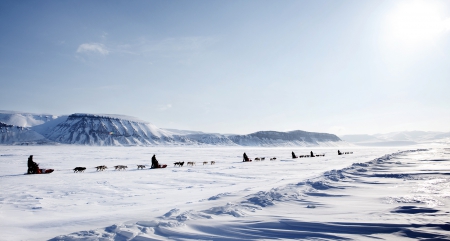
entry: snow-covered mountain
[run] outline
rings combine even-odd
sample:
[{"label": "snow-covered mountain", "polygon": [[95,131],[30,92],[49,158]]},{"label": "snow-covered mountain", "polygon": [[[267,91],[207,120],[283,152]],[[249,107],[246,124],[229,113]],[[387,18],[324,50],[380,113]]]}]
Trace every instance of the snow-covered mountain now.
[{"label": "snow-covered mountain", "polygon": [[26,127],[21,127],[0,122],[0,143],[3,144],[39,144],[48,143],[44,136],[41,135]]},{"label": "snow-covered mountain", "polygon": [[215,133],[204,133],[200,134],[190,134],[182,136],[183,135],[177,135],[173,137],[178,140],[183,138],[188,140],[192,143],[196,145],[209,145],[230,146],[237,146],[237,144],[233,142],[230,138],[224,135]]},{"label": "snow-covered mountain", "polygon": [[57,118],[57,116],[48,114],[41,114],[23,113],[14,111],[10,111],[0,110],[0,122],[11,125],[25,127],[30,127],[40,125]]},{"label": "snow-covered mountain", "polygon": [[42,133],[48,139],[59,143],[70,144],[93,145],[109,145],[113,146],[118,145],[153,145],[174,143],[173,138],[166,132],[149,123],[131,117],[114,115],[73,114],[71,114],[63,121],[58,124],[49,131]]},{"label": "snow-covered mountain", "polygon": [[[8,117],[4,112],[4,118],[12,120],[11,116],[24,116],[28,118],[25,124],[34,123],[33,127],[29,128],[14,126],[17,130],[13,136],[10,132],[12,127],[8,127],[10,131],[2,133],[0,144],[16,144],[22,142],[39,140],[56,143],[67,144],[108,146],[149,146],[158,145],[183,146],[187,145],[230,146],[314,146],[318,145],[327,146],[346,145],[338,137],[332,134],[297,131],[286,132],[262,131],[246,135],[235,135],[182,130],[170,129],[161,129],[150,123],[136,118],[122,115],[98,114],[89,114],[79,113],[70,115],[58,116],[50,115],[44,118],[40,115],[26,114],[11,112]],[[39,121],[43,122],[38,125]]]},{"label": "snow-covered mountain", "polygon": [[309,132],[298,130],[294,131],[287,132],[265,131],[261,131],[246,135],[232,135],[228,138],[238,145],[245,146],[301,146],[324,145],[330,145],[332,146],[342,142],[340,138],[333,134]]}]

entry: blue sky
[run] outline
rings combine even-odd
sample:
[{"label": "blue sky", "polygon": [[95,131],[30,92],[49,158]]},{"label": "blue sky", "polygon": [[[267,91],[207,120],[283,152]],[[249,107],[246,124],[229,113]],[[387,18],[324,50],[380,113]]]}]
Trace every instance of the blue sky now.
[{"label": "blue sky", "polygon": [[450,131],[450,2],[444,1],[257,1],[0,1],[0,109],[37,113],[65,114],[78,113],[101,113],[130,115],[151,122],[160,127],[212,132],[245,134],[261,130],[274,130],[278,131],[301,130],[339,134],[378,133],[409,130]]}]

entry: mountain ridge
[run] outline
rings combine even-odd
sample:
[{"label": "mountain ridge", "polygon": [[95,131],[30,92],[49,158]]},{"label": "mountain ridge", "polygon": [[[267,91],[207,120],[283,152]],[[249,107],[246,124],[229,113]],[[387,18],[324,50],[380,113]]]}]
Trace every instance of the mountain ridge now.
[{"label": "mountain ridge", "polygon": [[[102,146],[156,146],[160,145],[169,146],[272,146],[276,147],[287,146],[318,146],[322,145],[331,146],[342,145],[347,144],[334,134],[309,132],[298,130],[286,132],[270,131],[260,131],[244,135],[212,133],[206,133],[199,131],[193,131],[159,128],[149,122],[133,117],[121,115],[101,114],[76,113],[69,115],[48,117],[44,123],[30,127],[25,127],[11,126],[3,128],[9,128],[9,135],[2,131],[0,135],[5,136],[0,143],[1,144],[19,144],[29,141],[22,132],[27,132],[29,136],[34,136],[34,141],[39,139],[41,143],[51,143],[85,145]],[[20,113],[14,112],[13,115],[20,115]],[[11,134],[11,130],[17,134]],[[31,118],[30,122],[35,123]],[[4,117],[7,114],[2,113]]]}]

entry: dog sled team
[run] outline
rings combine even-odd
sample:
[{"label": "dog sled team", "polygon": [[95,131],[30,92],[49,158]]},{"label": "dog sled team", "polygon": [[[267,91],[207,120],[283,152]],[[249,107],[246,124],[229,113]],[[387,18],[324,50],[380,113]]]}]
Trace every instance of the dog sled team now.
[{"label": "dog sled team", "polygon": [[[249,158],[245,152],[244,151],[243,158],[243,162],[252,162],[252,159]],[[258,161],[264,161],[265,159],[265,157],[257,157],[253,160]],[[272,157],[274,158],[270,158],[270,161],[275,161],[276,159],[276,157]]]},{"label": "dog sled team", "polygon": [[[151,168],[149,169],[164,168],[168,166],[165,164],[159,164],[159,162],[157,160],[155,155],[152,156],[152,161]],[[117,165],[113,167],[116,171],[120,171],[125,170],[129,167],[125,165]],[[84,172],[85,169],[86,171],[86,167],[77,167],[73,169],[74,173],[80,172]],[[98,171],[103,171],[107,169],[107,166],[103,165],[95,167],[97,172]],[[137,165],[137,169],[139,170],[140,169],[142,170],[146,168],[146,165]]]},{"label": "dog sled team", "polygon": [[[174,162],[174,167],[183,167],[183,166],[185,162],[184,161],[182,162]],[[203,165],[206,165],[210,163],[212,165],[216,164],[215,163],[215,161],[207,162],[209,161],[205,161],[204,160]],[[186,166],[192,166],[196,165],[196,162],[188,162],[187,161]]]},{"label": "dog sled team", "polygon": [[311,150],[310,155],[301,155],[297,156],[293,151],[291,154],[293,159],[300,158],[318,157],[322,157],[326,155],[324,154],[314,154]]},{"label": "dog sled team", "polygon": [[351,154],[353,154],[353,152],[341,152],[339,149],[338,151],[338,155]]},{"label": "dog sled team", "polygon": [[[292,155],[292,159],[302,158],[317,157],[324,157],[325,155],[324,153],[320,154],[316,154],[312,152],[311,150],[309,155],[301,155],[297,156],[292,150],[291,157]],[[252,159],[249,158],[245,152],[243,155],[243,162],[252,162]],[[353,152],[341,152],[339,149],[338,151],[338,155],[349,154],[353,154]],[[257,157],[253,160],[258,161],[264,161],[265,159],[265,157]],[[269,159],[272,161],[276,160],[276,157],[274,157]]]},{"label": "dog sled team", "polygon": [[[28,159],[28,167],[27,174],[41,174],[50,173],[54,171],[54,169],[40,169],[38,164],[33,161],[33,154]],[[156,159],[156,155],[153,155],[151,161],[151,165],[150,169],[165,168],[168,166],[165,164],[159,164],[158,160]],[[293,159],[299,158],[318,157],[325,156],[325,154],[314,154],[311,150],[310,155],[303,155],[297,156],[293,151],[291,154]],[[76,167],[73,169],[74,173],[81,173],[85,171],[87,167]],[[128,167],[124,165],[117,165],[113,168],[118,171],[126,170]],[[108,169],[106,165],[103,165],[95,167],[97,172],[102,171]],[[251,160],[244,151],[243,158],[243,162],[252,162],[252,158]],[[186,163],[185,162],[175,162],[173,167],[182,167]],[[213,165],[217,162],[213,161],[205,161],[201,164],[206,165],[208,164]],[[338,155],[353,154],[353,152],[342,152],[338,149]],[[257,157],[253,159],[256,161],[264,161],[267,157]],[[185,166],[190,166],[192,167],[196,165],[196,162],[187,162]],[[137,170],[141,169],[142,170],[146,168],[146,165],[137,165]],[[276,161],[277,159],[276,157],[272,157],[269,161]]]}]

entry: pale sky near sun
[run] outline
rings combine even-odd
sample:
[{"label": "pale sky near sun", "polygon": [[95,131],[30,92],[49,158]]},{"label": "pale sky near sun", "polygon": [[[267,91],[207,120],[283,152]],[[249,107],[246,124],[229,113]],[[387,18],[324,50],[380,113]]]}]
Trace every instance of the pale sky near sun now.
[{"label": "pale sky near sun", "polygon": [[263,130],[287,131],[298,130],[344,134],[371,134],[410,130],[437,131],[450,131],[450,1],[378,1],[326,1],[322,0],[300,1],[239,1],[235,0],[211,1],[0,1],[0,110],[8,110],[59,115],[77,113],[102,113],[134,116],[152,123],[159,127],[223,133],[246,134]]}]

